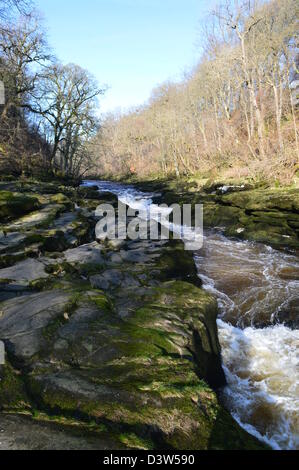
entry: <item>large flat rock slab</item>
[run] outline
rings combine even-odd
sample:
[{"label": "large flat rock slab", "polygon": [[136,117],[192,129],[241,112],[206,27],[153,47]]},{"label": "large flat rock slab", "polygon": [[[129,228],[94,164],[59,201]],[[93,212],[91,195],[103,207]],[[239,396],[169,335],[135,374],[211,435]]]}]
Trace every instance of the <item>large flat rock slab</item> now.
[{"label": "large flat rock slab", "polygon": [[7,350],[11,352],[17,360],[24,361],[29,359],[41,349],[46,342],[43,331],[48,324],[59,316],[63,315],[64,309],[70,297],[70,294],[62,291],[51,291],[47,292],[43,292],[9,300],[1,304],[0,321],[0,339],[5,342]]},{"label": "large flat rock slab", "polygon": [[22,243],[26,240],[26,235],[22,233],[16,232],[7,233],[7,232],[0,231],[0,253],[2,253],[8,250],[9,249],[16,247]]},{"label": "large flat rock slab", "polygon": [[32,212],[31,214],[21,217],[12,223],[6,226],[6,228],[11,231],[16,230],[27,230],[34,227],[39,225],[45,222],[50,218],[55,216],[57,212],[61,207],[57,205],[48,205],[38,211]]},{"label": "large flat rock slab", "polygon": [[24,285],[28,285],[31,281],[49,277],[45,270],[45,265],[41,262],[35,259],[28,259],[20,262],[8,268],[0,269],[0,279],[14,281],[20,283]]},{"label": "large flat rock slab", "polygon": [[0,223],[6,222],[8,218],[9,219],[15,218],[23,215],[29,212],[36,210],[40,205],[38,199],[35,197],[21,193],[12,192],[4,190],[0,190]]},{"label": "large flat rock slab", "polygon": [[88,264],[101,264],[104,262],[102,254],[102,249],[100,245],[96,242],[91,242],[93,243],[86,244],[79,247],[67,250],[64,252],[64,256],[67,262],[71,263]]},{"label": "large flat rock slab", "polygon": [[[0,411],[31,413],[35,419],[0,414],[0,448],[23,449],[183,449],[260,448],[259,444],[239,427],[221,405],[214,389],[225,384],[217,332],[217,302],[199,287],[199,281],[192,256],[179,241],[122,240],[94,242],[94,228],[96,221],[93,212],[100,200],[117,204],[116,196],[98,194],[97,190],[89,191],[84,202],[85,195],[71,188],[47,188],[43,187],[43,193],[34,212],[11,223],[7,234],[14,231],[9,243],[19,247],[10,249],[4,267],[18,260],[17,265],[0,269],[0,282],[3,288],[0,307],[0,340],[4,341],[7,353],[6,362],[0,369]],[[27,240],[18,239],[16,232],[27,234]],[[30,252],[36,259],[28,259],[28,248],[36,250]],[[96,433],[96,440],[91,439],[91,432]],[[48,198],[46,189],[55,196]],[[87,210],[78,210],[81,205]]]},{"label": "large flat rock slab", "polygon": [[96,288],[106,290],[110,290],[121,286],[126,287],[139,288],[140,284],[137,279],[132,276],[127,272],[115,269],[108,269],[101,274],[97,274],[90,277],[90,282],[93,288]]},{"label": "large flat rock slab", "polygon": [[51,423],[32,421],[29,417],[0,414],[0,450],[66,450],[107,450],[121,448],[120,443],[114,442],[112,438],[107,435],[101,437],[86,433],[83,435],[81,429],[76,429],[77,426],[69,427]]},{"label": "large flat rock slab", "polygon": [[55,220],[54,224],[53,224],[55,228],[58,228],[62,230],[62,231],[66,231],[70,229],[71,228],[71,224],[75,221],[77,217],[77,213],[75,212],[65,212],[67,213],[63,213],[57,220]]}]

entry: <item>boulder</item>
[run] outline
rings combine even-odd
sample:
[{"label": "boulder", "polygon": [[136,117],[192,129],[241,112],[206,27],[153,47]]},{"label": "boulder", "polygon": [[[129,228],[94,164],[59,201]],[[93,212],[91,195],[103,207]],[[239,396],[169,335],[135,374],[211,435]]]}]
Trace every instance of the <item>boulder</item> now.
[{"label": "boulder", "polygon": [[272,188],[270,189],[259,189],[234,193],[222,196],[221,200],[223,204],[238,207],[248,211],[267,210],[274,210],[294,212],[299,211],[299,199],[298,190],[285,188]]},{"label": "boulder", "polygon": [[5,222],[9,218],[14,218],[25,214],[39,208],[39,202],[37,198],[26,195],[19,193],[13,193],[9,191],[0,191],[0,222]]},{"label": "boulder", "polygon": [[[26,448],[71,448],[154,449],[260,449],[265,447],[239,427],[218,400],[216,389],[225,385],[216,325],[217,305],[215,299],[201,288],[191,253],[185,251],[182,241],[137,241],[127,240],[114,244],[105,241],[89,243],[92,225],[91,211],[72,210],[67,198],[84,205],[79,192],[69,188],[27,182],[21,185],[24,191],[36,190],[58,195],[51,199],[43,193],[39,200],[51,210],[43,222],[36,213],[17,221],[13,233],[27,231],[25,243],[14,235],[9,242],[18,244],[21,256],[26,256],[26,243],[36,243],[39,250],[53,251],[52,255],[30,259],[0,271],[0,278],[6,291],[3,295],[19,295],[0,304],[0,339],[6,343],[7,362],[0,372],[0,407],[9,412],[30,412],[33,418],[47,423],[11,419],[7,421],[8,431],[4,440],[7,446]],[[91,189],[85,193],[89,199],[87,210],[102,201],[117,204],[117,197]],[[59,431],[56,438],[51,430],[55,423],[60,423]],[[89,430],[97,435],[97,443],[89,441]],[[78,430],[78,440],[69,433],[70,427]],[[72,235],[81,246],[70,248]],[[10,436],[18,425],[20,430],[15,439]],[[188,199],[188,194],[181,190],[182,202]],[[30,287],[42,291],[34,293],[27,287],[30,281]],[[245,210],[237,208],[236,217]],[[225,217],[230,217],[233,211],[228,211]],[[172,190],[177,181],[171,181]]]},{"label": "boulder", "polygon": [[26,235],[22,233],[17,232],[5,233],[7,232],[0,231],[0,253],[1,253],[5,252],[10,249],[18,246],[22,244],[26,239]]},{"label": "boulder", "polygon": [[123,449],[126,447],[116,440],[106,432],[104,426],[101,434],[94,435],[92,426],[86,426],[84,436],[81,429],[77,429],[76,422],[70,422],[68,426],[63,429],[59,420],[55,423],[53,418],[50,423],[45,415],[42,414],[34,421],[25,416],[1,415],[0,433],[0,450],[64,450],[104,450]]},{"label": "boulder", "polygon": [[62,316],[65,308],[70,298],[70,294],[65,292],[54,290],[56,291],[43,292],[9,300],[1,304],[0,327],[0,340],[4,341],[8,352],[10,352],[18,363],[28,362],[31,357],[40,352],[46,341],[43,331],[49,324],[49,323]]},{"label": "boulder", "polygon": [[[52,337],[52,343],[48,347],[51,352],[51,366],[46,359],[40,361],[27,378],[27,386],[31,396],[50,412],[71,416],[82,415],[95,422],[97,426],[105,425],[108,433],[116,439],[115,449],[125,443],[126,448],[168,448],[185,449],[248,448],[257,449],[262,447],[257,440],[238,427],[229,414],[219,404],[216,393],[200,377],[210,380],[217,386],[225,382],[220,359],[216,322],[217,306],[215,300],[206,292],[188,283],[172,281],[153,289],[130,290],[131,302],[130,313],[125,319],[101,292],[91,291],[80,297],[79,304],[67,323],[59,326]],[[119,302],[125,302],[128,297],[128,289],[121,289],[118,293]]]},{"label": "boulder", "polygon": [[118,269],[110,269],[90,277],[90,282],[93,288],[107,290],[115,288],[122,286],[123,287],[132,287],[136,288],[141,284],[132,276],[128,273],[122,271]]},{"label": "boulder", "polygon": [[38,279],[47,278],[48,276],[45,270],[45,265],[41,262],[35,259],[29,258],[14,265],[8,268],[0,269],[0,279],[13,281],[19,283],[23,285],[29,285],[30,282]]}]

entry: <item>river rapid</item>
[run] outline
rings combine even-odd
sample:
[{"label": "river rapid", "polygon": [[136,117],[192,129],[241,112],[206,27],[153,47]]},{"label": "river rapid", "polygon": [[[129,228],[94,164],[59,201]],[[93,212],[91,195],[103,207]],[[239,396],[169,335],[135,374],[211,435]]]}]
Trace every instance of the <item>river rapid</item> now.
[{"label": "river rapid", "polygon": [[[199,276],[203,282],[203,287],[218,298],[220,314],[218,321],[218,329],[222,352],[223,365],[228,385],[221,391],[222,399],[236,420],[249,432],[267,443],[274,449],[299,449],[299,331],[298,327],[299,307],[299,259],[295,256],[275,250],[265,245],[249,242],[232,240],[223,236],[220,231],[205,231],[203,242],[203,248],[193,253]],[[130,186],[106,181],[86,181],[84,185],[97,185],[100,191],[108,191],[117,195],[122,202],[139,211],[144,216],[156,207],[152,202],[153,194],[141,192]]]}]

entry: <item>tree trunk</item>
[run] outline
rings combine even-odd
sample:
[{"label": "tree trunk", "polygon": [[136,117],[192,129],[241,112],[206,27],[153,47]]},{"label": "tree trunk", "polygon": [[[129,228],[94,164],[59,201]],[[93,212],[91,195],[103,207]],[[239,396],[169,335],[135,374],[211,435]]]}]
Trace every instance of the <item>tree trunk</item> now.
[{"label": "tree trunk", "polygon": [[221,140],[220,130],[219,125],[218,115],[217,111],[217,107],[215,98],[213,98],[214,108],[214,112],[216,128],[217,147],[217,148],[220,154],[222,153]]},{"label": "tree trunk", "polygon": [[287,79],[287,83],[289,94],[290,103],[291,107],[292,116],[293,120],[293,124],[295,139],[297,155],[297,160],[299,157],[299,152],[298,139],[298,135],[296,121],[296,117],[294,104],[293,99],[292,92],[290,84],[289,73],[289,64],[288,62]]},{"label": "tree trunk", "polygon": [[246,51],[244,34],[239,33],[239,37],[241,42],[242,57],[243,69],[245,78],[247,82],[251,104],[252,107],[256,116],[257,122],[257,128],[258,132],[259,144],[260,153],[263,158],[265,157],[264,144],[264,125],[260,109],[259,109],[253,85],[253,81],[250,75],[248,68]]},{"label": "tree trunk", "polygon": [[281,119],[282,111],[281,92],[279,95],[277,88],[277,87],[274,83],[272,87],[273,88],[275,105],[276,121],[278,139],[279,147],[281,152],[283,152],[284,147],[281,129]]},{"label": "tree trunk", "polygon": [[207,152],[208,154],[208,145],[205,129],[205,125],[203,120],[201,124],[199,124],[199,128],[203,137],[204,146],[206,154]]}]

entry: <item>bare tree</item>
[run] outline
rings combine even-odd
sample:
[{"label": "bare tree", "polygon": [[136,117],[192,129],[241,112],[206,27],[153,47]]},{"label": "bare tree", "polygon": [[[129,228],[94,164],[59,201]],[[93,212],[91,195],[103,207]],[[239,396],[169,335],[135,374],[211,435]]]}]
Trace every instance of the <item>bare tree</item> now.
[{"label": "bare tree", "polygon": [[252,39],[254,29],[263,19],[261,10],[256,10],[254,1],[253,3],[249,0],[244,0],[240,2],[236,2],[235,9],[232,9],[230,1],[228,1],[217,9],[214,14],[223,24],[235,32],[236,35],[239,40],[241,51],[241,60],[244,76],[249,92],[249,98],[257,120],[260,153],[263,159],[265,155],[264,140],[264,124],[262,114],[257,99],[254,81],[253,68],[250,63],[249,52],[250,42]]},{"label": "bare tree", "polygon": [[6,103],[2,111],[2,117],[5,117],[12,107],[20,108],[26,105],[26,101],[30,99],[30,95],[34,91],[40,72],[40,68],[45,65],[51,56],[44,38],[44,34],[40,27],[38,18],[33,15],[21,18],[15,27],[1,31],[0,54],[0,77],[4,82],[7,96]]},{"label": "bare tree", "polygon": [[214,20],[205,29],[205,42],[201,59],[197,67],[177,83],[165,83],[155,89],[149,102],[141,109],[104,121],[102,129],[94,142],[93,151],[99,170],[126,173],[132,168],[140,175],[158,172],[167,175],[171,173],[177,176],[197,172],[209,176],[221,173],[284,179],[290,182],[295,172],[298,154],[296,81],[298,77],[298,65],[296,68],[296,55],[298,51],[297,23],[298,7],[296,0],[270,0],[266,2],[255,0],[223,1],[212,16]]},{"label": "bare tree", "polygon": [[[0,20],[5,21],[11,20],[13,16],[17,13],[24,15],[26,15],[30,13],[32,9],[32,1],[30,0],[0,0]],[[0,25],[0,29],[5,28],[4,24]]]},{"label": "bare tree", "polygon": [[37,116],[41,131],[47,136],[52,148],[50,161],[52,166],[57,166],[58,157],[60,157],[60,167],[65,172],[73,171],[76,156],[83,142],[91,136],[97,128],[98,122],[95,113],[97,105],[97,97],[104,93],[104,89],[99,88],[92,76],[86,71],[77,65],[71,64],[65,66],[58,63],[48,67],[42,76],[40,76],[37,88],[33,95],[33,102],[26,107]]}]

